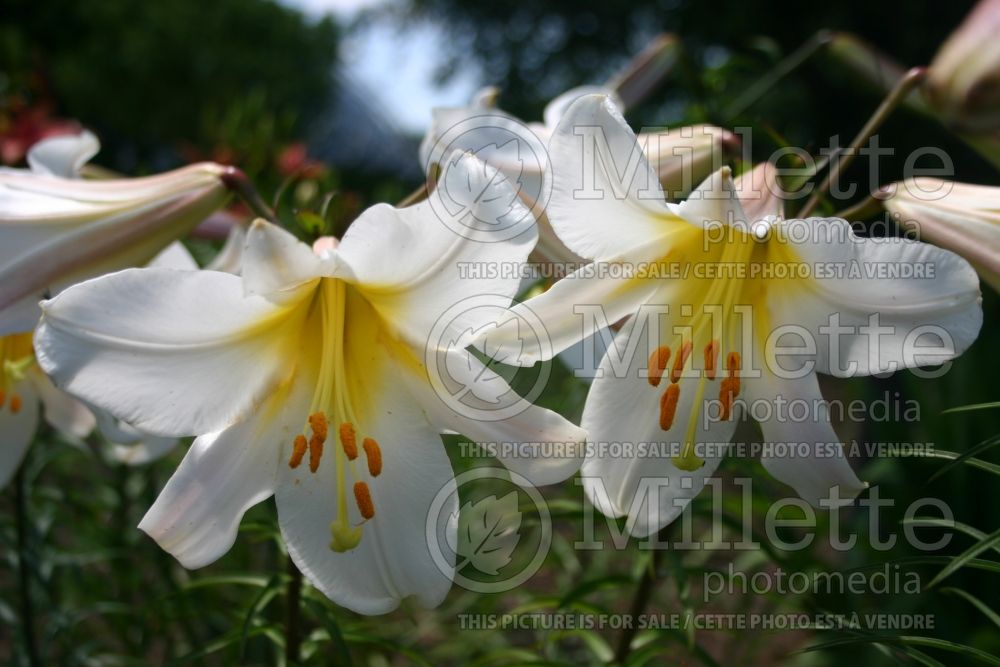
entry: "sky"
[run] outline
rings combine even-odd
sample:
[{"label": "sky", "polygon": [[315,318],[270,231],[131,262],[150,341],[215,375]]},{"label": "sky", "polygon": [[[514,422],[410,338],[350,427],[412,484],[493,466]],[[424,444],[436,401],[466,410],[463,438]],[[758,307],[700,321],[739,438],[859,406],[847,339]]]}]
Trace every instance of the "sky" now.
[{"label": "sky", "polygon": [[[465,104],[480,86],[475,70],[460,73],[444,87],[438,87],[433,80],[438,42],[443,39],[443,32],[434,25],[423,24],[398,31],[393,27],[379,24],[367,27],[348,35],[341,44],[341,63],[347,75],[373,97],[384,111],[387,118],[405,132],[421,136],[431,120],[431,109],[438,106],[460,106]],[[329,13],[342,22],[350,21],[359,11],[385,4],[383,0],[279,0],[282,4],[299,9],[310,17],[319,18]]]}]

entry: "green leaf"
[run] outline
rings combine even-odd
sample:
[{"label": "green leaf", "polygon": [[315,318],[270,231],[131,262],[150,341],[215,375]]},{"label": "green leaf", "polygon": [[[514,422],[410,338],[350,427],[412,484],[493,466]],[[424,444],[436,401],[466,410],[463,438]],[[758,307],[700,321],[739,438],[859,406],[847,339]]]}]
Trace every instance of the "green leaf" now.
[{"label": "green leaf", "polygon": [[982,601],[963,590],[950,587],[940,589],[940,592],[948,594],[956,595],[964,599],[974,606],[990,620],[995,625],[1000,629],[1000,616],[991,608]]},{"label": "green leaf", "polygon": [[942,414],[947,414],[988,409],[993,409],[1000,408],[1000,401],[994,402],[975,404],[946,409],[942,411]]},{"label": "green leaf", "polygon": [[962,453],[956,458],[942,466],[934,473],[929,477],[926,483],[928,484],[950,471],[951,469],[984,452],[1000,444],[1000,437],[995,437],[979,443],[977,445]]},{"label": "green leaf", "polygon": [[988,664],[1000,666],[1000,659],[979,649],[969,646],[936,638],[915,636],[894,636],[873,635],[869,636],[842,638],[814,645],[801,650],[800,653],[819,651],[844,646],[863,644],[884,644],[909,647],[914,646],[928,647],[959,654],[982,661]]},{"label": "green leaf", "polygon": [[968,562],[972,560],[984,551],[996,547],[1000,542],[1000,530],[997,530],[984,538],[960,555],[956,557],[931,580],[926,588],[932,588],[949,576],[961,568]]},{"label": "green leaf", "polygon": [[[982,540],[987,537],[986,533],[966,524],[947,519],[932,517],[912,517],[914,518],[902,520],[903,525],[909,525],[917,527],[937,527],[953,529],[957,531],[965,534],[977,540]],[[993,549],[1000,555],[1000,546]]]},{"label": "green leaf", "polygon": [[911,453],[900,452],[900,456],[906,457],[906,456],[918,458],[935,458],[953,461],[960,459],[966,464],[994,474],[1000,476],[1000,465],[994,464],[980,459],[970,458],[963,458],[959,453],[942,450],[935,450],[933,451],[915,451]]}]

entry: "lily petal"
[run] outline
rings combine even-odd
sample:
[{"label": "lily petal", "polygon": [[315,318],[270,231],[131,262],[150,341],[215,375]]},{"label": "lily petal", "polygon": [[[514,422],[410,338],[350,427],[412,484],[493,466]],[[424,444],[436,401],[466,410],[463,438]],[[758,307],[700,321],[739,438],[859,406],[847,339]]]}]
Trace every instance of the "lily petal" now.
[{"label": "lily petal", "polygon": [[158,269],[130,269],[72,286],[54,299],[43,304],[44,315],[34,338],[38,362],[59,386],[140,429],[154,434],[179,436],[215,432],[245,417],[290,373],[300,319],[296,313],[258,296],[244,297],[240,278],[219,272]]},{"label": "lily petal", "polygon": [[589,95],[579,99],[571,105],[554,131],[550,144],[552,193],[546,212],[555,232],[571,251],[587,259],[604,259],[620,255],[669,231],[669,222],[677,222],[678,218],[666,205],[658,177],[643,154],[634,134],[612,102],[605,96]]},{"label": "lily petal", "polygon": [[[522,265],[538,238],[534,220],[506,181],[493,168],[471,156],[456,154],[446,167],[439,186],[426,201],[403,209],[381,204],[368,209],[348,229],[336,253],[349,266],[358,287],[383,318],[397,326],[399,333],[421,348],[440,317],[462,301],[487,295],[496,297],[497,306],[507,306],[518,288],[520,276],[509,267]],[[490,321],[489,309],[472,308],[458,312],[450,327],[454,331],[479,328]],[[506,230],[501,238],[492,236],[498,208],[477,195],[488,190],[515,224],[516,235]]]},{"label": "lily petal", "polygon": [[270,296],[282,292],[287,292],[324,274],[323,262],[309,246],[284,229],[258,218],[251,226],[248,233],[243,258],[243,278],[244,292],[248,295]]},{"label": "lily petal", "polygon": [[38,142],[29,149],[26,158],[30,168],[35,173],[67,178],[77,178],[82,167],[100,151],[100,144],[96,136],[88,130],[84,130],[81,134],[51,137]]},{"label": "lily petal", "polygon": [[44,409],[44,417],[51,426],[60,432],[73,438],[82,439],[91,433],[96,425],[96,419],[92,412],[82,403],[66,393],[56,388],[48,377],[37,371],[31,375],[33,382]]},{"label": "lily petal", "polygon": [[[546,361],[603,328],[631,315],[660,288],[658,279],[647,279],[636,274],[641,267],[650,266],[661,258],[666,238],[662,236],[638,246],[615,258],[597,261],[580,269],[558,281],[543,293],[511,307],[508,313],[499,315],[494,327],[484,329],[476,344],[487,355],[510,365],[530,366],[539,361]],[[694,228],[685,224],[681,230],[695,232]]]},{"label": "lily petal", "polygon": [[[579,470],[583,460],[586,432],[555,412],[534,405],[517,395],[502,377],[485,366],[467,350],[441,351],[440,364],[447,368],[449,387],[439,386],[440,391],[453,388],[456,393],[448,403],[427,385],[427,378],[410,373],[403,373],[413,393],[434,425],[443,430],[455,430],[477,443],[496,448],[499,460],[509,469],[519,474],[536,486],[552,484],[565,480]],[[505,447],[512,444],[521,445],[515,453]],[[477,388],[485,388],[485,394]]]},{"label": "lily petal", "polygon": [[[780,481],[793,487],[800,497],[817,507],[823,507],[819,501],[830,496],[831,490],[837,486],[841,506],[849,503],[868,486],[859,480],[850,465],[840,439],[831,427],[828,407],[821,394],[816,373],[810,373],[799,379],[780,379],[767,372],[762,378],[747,382],[747,400],[774,403],[777,397],[792,397],[810,406],[817,406],[816,412],[810,411],[807,420],[792,420],[789,415],[761,422],[764,443],[791,446],[762,449],[761,463],[768,472]],[[788,455],[779,456],[774,453],[779,451]],[[802,455],[807,448],[810,453]]]},{"label": "lily petal", "polygon": [[271,401],[266,409],[269,414],[255,417],[222,431],[201,436],[196,439],[167,484],[138,526],[187,568],[194,569],[210,564],[226,553],[235,541],[242,516],[251,507],[271,496],[282,443],[291,438],[291,428],[281,414],[281,404]]},{"label": "lily petal", "polygon": [[[778,225],[778,234],[795,254],[795,261],[812,271],[832,266],[844,267],[843,276],[829,270],[808,280],[786,281],[768,297],[774,324],[787,323],[804,327],[818,344],[816,371],[841,377],[897,370],[921,363],[919,349],[929,344],[927,339],[913,340],[913,336],[925,330],[934,340],[933,363],[941,363],[962,353],[975,340],[983,321],[978,276],[968,262],[952,252],[934,246],[900,238],[868,239],[857,237],[844,219],[787,220]],[[821,333],[820,327],[830,327],[831,318],[839,318],[839,326],[852,327],[832,341],[838,345],[831,350],[832,335]],[[901,268],[921,269],[923,277],[885,275],[881,272]],[[884,331],[876,334],[861,330],[875,314]]]}]

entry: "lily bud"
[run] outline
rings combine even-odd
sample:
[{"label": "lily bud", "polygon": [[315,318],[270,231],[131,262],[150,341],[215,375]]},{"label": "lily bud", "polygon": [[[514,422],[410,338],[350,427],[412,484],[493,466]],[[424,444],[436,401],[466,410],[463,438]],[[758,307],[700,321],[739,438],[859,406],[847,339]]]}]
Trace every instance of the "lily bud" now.
[{"label": "lily bud", "polygon": [[660,132],[643,132],[636,137],[647,158],[659,177],[660,182],[668,198],[677,199],[685,197],[710,174],[723,166],[727,154],[738,151],[740,144],[739,137],[730,131],[710,125],[697,125],[671,129]]},{"label": "lily bud", "polygon": [[174,240],[186,234],[227,200],[229,193],[224,181],[234,170],[214,163],[200,163],[155,176],[91,181],[59,176],[56,169],[0,170],[0,335],[33,330],[39,314],[37,302],[69,285],[107,272],[144,264]]},{"label": "lily bud", "polygon": [[966,130],[981,131],[1000,127],[1000,43],[997,39],[997,33],[1000,29],[1000,0],[982,0],[941,47],[931,64],[925,91],[929,102],[947,123]]},{"label": "lily bud", "polygon": [[920,239],[933,242],[962,256],[974,266],[982,279],[1000,292],[1000,187],[994,187],[960,183],[931,178],[913,178],[886,188],[888,196],[882,205],[894,216],[902,231],[919,234]]}]

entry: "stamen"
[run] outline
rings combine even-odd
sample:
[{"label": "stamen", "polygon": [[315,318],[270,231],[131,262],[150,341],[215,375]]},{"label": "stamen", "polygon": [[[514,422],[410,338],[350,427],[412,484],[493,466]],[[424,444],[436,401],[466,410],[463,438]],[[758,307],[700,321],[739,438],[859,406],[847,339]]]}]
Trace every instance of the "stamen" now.
[{"label": "stamen", "polygon": [[376,477],[382,472],[382,458],[380,448],[377,442],[371,438],[364,438],[362,445],[365,452],[368,465],[369,472],[372,477]]},{"label": "stamen", "polygon": [[0,390],[0,408],[1,410],[5,402],[6,397],[6,393],[1,387]]},{"label": "stamen", "polygon": [[684,366],[691,353],[693,344],[690,340],[683,343],[679,353],[674,362],[671,373],[671,382],[676,384],[679,380]]},{"label": "stamen", "polygon": [[22,401],[21,397],[16,394],[11,396],[10,403],[10,410],[13,414],[17,414],[21,409],[22,405]]},{"label": "stamen", "polygon": [[364,481],[359,481],[354,484],[354,494],[358,508],[363,518],[367,520],[373,518],[375,511],[368,486]]},{"label": "stamen", "polygon": [[289,462],[290,468],[295,469],[300,465],[307,449],[307,442],[305,436],[299,433],[294,440],[293,445],[293,452]]},{"label": "stamen", "polygon": [[731,410],[735,396],[738,394],[738,380],[731,377],[723,379],[720,389],[719,398],[721,405],[720,420],[725,421],[730,418]]},{"label": "stamen", "polygon": [[324,440],[320,438],[318,434],[314,434],[309,441],[309,447],[310,459],[309,464],[310,472],[315,473],[318,469],[323,452]]},{"label": "stamen", "polygon": [[326,440],[328,433],[328,423],[325,415],[321,412],[316,412],[308,417],[308,422],[315,436],[324,441]]},{"label": "stamen", "polygon": [[669,361],[671,353],[670,347],[665,346],[659,346],[651,355],[649,359],[648,368],[649,373],[648,380],[650,384],[654,387],[658,386]]},{"label": "stamen", "polygon": [[738,352],[733,351],[728,353],[726,363],[727,370],[729,371],[730,376],[742,369],[741,368],[741,358]]},{"label": "stamen", "polygon": [[676,412],[679,399],[680,389],[679,384],[672,384],[667,387],[660,400],[660,410],[659,423],[662,430],[669,431],[673,423]]},{"label": "stamen", "polygon": [[704,348],[704,356],[706,377],[710,380],[714,380],[716,376],[716,362],[720,347],[720,344],[718,340],[713,340]]},{"label": "stamen", "polygon": [[343,449],[349,460],[353,460],[357,458],[358,454],[356,439],[356,434],[352,423],[342,423],[339,428],[339,436]]}]

